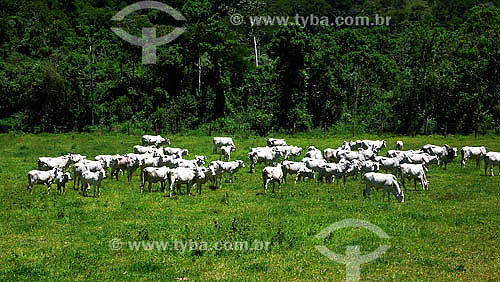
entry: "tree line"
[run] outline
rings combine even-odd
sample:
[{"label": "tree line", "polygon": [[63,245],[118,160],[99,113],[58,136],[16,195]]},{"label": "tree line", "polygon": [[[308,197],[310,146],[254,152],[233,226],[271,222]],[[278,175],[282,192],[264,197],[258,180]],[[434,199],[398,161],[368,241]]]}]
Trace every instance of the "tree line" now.
[{"label": "tree line", "polygon": [[[136,1],[108,0],[62,0],[24,1],[2,0],[0,7],[0,131],[49,132],[83,131],[95,128],[124,131],[130,127],[147,132],[157,130],[170,133],[212,127],[231,133],[239,130],[262,136],[271,132],[319,129],[335,132],[350,132],[414,134],[460,134],[500,132],[499,48],[500,44],[500,1],[462,0],[458,1],[430,0],[407,1],[305,0],[282,1],[260,0],[170,0],[166,2],[186,17],[187,22],[177,22],[168,14],[155,10],[136,11],[119,23],[110,20],[117,12]],[[370,16],[378,14],[391,17],[391,25],[359,27],[347,26],[251,25],[247,17],[261,15]],[[185,27],[186,31],[173,42],[157,47],[157,64],[141,65],[141,48],[122,40],[110,30],[117,25],[138,37],[143,27],[156,27],[158,37],[168,33],[176,27]],[[233,25],[229,17],[235,13],[243,15],[246,20],[243,25]]]}]

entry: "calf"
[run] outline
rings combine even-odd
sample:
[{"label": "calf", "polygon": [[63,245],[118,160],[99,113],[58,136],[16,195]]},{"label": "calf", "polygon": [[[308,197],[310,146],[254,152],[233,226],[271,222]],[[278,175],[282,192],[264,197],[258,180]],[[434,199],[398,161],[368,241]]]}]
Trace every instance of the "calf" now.
[{"label": "calf", "polygon": [[278,190],[280,193],[281,187],[281,185],[283,181],[283,172],[281,164],[280,164],[276,167],[266,167],[262,170],[262,174],[264,189],[264,193],[267,193],[268,184],[271,183],[273,184],[273,194],[275,190],[275,184],[277,181],[278,185]]},{"label": "calf", "polygon": [[225,146],[232,146],[236,148],[236,147],[231,137],[214,137],[213,142],[213,153],[217,153],[217,149],[220,147]]},{"label": "calf", "polygon": [[229,161],[230,160],[231,152],[235,152],[236,150],[236,148],[232,146],[222,146],[220,149],[220,155],[219,160]]},{"label": "calf", "polygon": [[499,167],[499,177],[500,175],[500,153],[496,152],[490,152],[485,155],[485,175],[487,175],[488,165],[490,169],[490,175],[493,176],[494,176],[494,168],[497,164]]},{"label": "calf", "polygon": [[90,189],[92,185],[93,187],[94,193],[94,197],[96,197],[96,186],[98,190],[98,197],[101,197],[100,196],[102,181],[106,176],[106,173],[104,169],[102,169],[97,172],[86,171],[82,173],[82,178],[84,185],[83,195],[87,197],[87,193]]},{"label": "calf", "polygon": [[383,197],[383,202],[385,199],[385,195],[387,194],[388,201],[390,201],[390,194],[388,193],[388,189],[391,189],[392,194],[396,197],[399,202],[404,203],[404,194],[399,185],[395,176],[391,174],[371,173],[366,173],[364,180],[366,184],[366,187],[363,192],[363,196],[369,196],[371,192],[371,188],[374,187],[377,189],[384,188]]},{"label": "calf", "polygon": [[187,194],[190,194],[191,188],[194,183],[195,183],[197,172],[195,169],[179,167],[180,168],[171,169],[168,174],[168,177],[170,182],[169,193],[169,197],[172,197],[172,192],[175,185],[177,185],[177,189],[180,194],[181,187],[181,184],[186,184],[187,188]]},{"label": "calf", "polygon": [[215,161],[211,163],[210,162],[210,167],[213,167],[215,171],[216,176],[215,177],[215,183],[217,186],[217,181],[219,181],[219,186],[221,189],[222,185],[222,177],[225,173],[229,173],[230,175],[230,183],[233,183],[233,175],[238,172],[240,168],[244,168],[245,166],[243,161],[241,160],[236,160],[238,161],[229,162]]},{"label": "calf", "polygon": [[56,180],[57,188],[58,193],[62,193],[65,194],[66,192],[65,186],[68,181],[72,179],[71,176],[72,175],[68,172],[64,173],[61,173],[56,176]]},{"label": "calf", "polygon": [[476,161],[476,168],[480,168],[480,163],[487,153],[487,148],[483,146],[484,147],[463,147],[461,150],[461,165],[464,169],[466,165],[466,161],[470,159],[475,159]]},{"label": "calf", "polygon": [[417,190],[416,188],[417,184],[417,180],[419,180],[423,190],[428,190],[428,183],[426,176],[426,169],[423,165],[419,164],[401,164],[400,169],[402,180],[402,184],[406,191],[405,180],[406,179],[414,179],[415,183],[415,191]]},{"label": "calf", "polygon": [[57,175],[62,173],[59,168],[54,168],[48,171],[34,170],[29,171],[28,176],[28,182],[27,191],[28,189],[32,195],[33,187],[33,185],[38,184],[43,184],[47,185],[48,189],[48,194],[50,194],[50,190],[51,186],[56,179]]},{"label": "calf", "polygon": [[161,184],[161,189],[164,193],[165,191],[165,183],[168,179],[168,174],[170,171],[170,169],[166,167],[159,167],[161,168],[153,167],[147,167],[142,170],[142,182],[140,186],[141,192],[142,193],[146,182],[148,182],[148,191],[151,192],[151,184],[160,182]]}]

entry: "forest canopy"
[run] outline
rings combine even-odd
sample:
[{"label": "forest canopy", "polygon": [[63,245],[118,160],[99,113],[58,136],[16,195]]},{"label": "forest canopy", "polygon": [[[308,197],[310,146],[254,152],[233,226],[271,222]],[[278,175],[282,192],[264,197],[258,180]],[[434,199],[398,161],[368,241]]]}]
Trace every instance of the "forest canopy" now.
[{"label": "forest canopy", "polygon": [[[169,15],[157,10],[145,10],[132,13],[118,24],[110,19],[120,10],[136,1],[100,0],[35,0],[29,1],[1,0],[0,8],[0,131],[49,132],[84,131],[93,128],[124,130],[129,126],[147,132],[157,128],[163,132],[173,133],[211,126],[231,133],[239,128],[249,133],[264,135],[274,131],[321,129],[339,132],[352,130],[374,133],[389,132],[404,134],[460,134],[500,132],[500,69],[500,1],[446,0],[389,1],[323,0],[218,0],[176,0],[162,1],[177,10],[186,18],[185,22],[177,22]],[[278,16],[313,15],[333,18],[337,16],[383,16],[391,18],[390,25],[372,26],[280,25],[250,25],[249,16]],[[143,27],[156,27],[158,35],[168,34],[174,27],[185,27],[186,31],[173,42],[157,47],[157,64],[141,64],[142,49],[118,38],[110,29],[118,25],[138,37]],[[240,13],[246,20],[240,25],[231,24],[231,16]]]}]

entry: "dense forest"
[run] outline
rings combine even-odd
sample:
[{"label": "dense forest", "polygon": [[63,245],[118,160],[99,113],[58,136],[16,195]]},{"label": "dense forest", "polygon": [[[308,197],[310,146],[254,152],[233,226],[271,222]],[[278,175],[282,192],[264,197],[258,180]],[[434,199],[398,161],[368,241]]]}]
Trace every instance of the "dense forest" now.
[{"label": "dense forest", "polygon": [[[334,132],[391,132],[401,134],[460,134],[500,132],[500,53],[500,1],[450,0],[315,0],[174,0],[162,1],[179,11],[188,20],[178,22],[166,13],[154,9],[135,12],[119,23],[110,20],[119,10],[138,1],[112,0],[1,0],[0,5],[0,131],[47,132],[83,131],[99,128],[114,131],[126,131],[129,126],[137,130],[151,132],[158,128],[161,132],[174,133],[211,127],[230,133],[238,130],[263,135],[273,132],[318,129]],[[248,19],[241,25],[231,25],[230,18],[236,12],[246,17],[256,15],[315,15],[320,16],[359,15],[373,17],[377,14],[391,17],[390,26],[304,26],[291,23],[279,26],[251,25]],[[174,27],[185,27],[186,31],[173,42],[157,47],[157,64],[141,64],[142,49],[121,39],[110,30],[118,25],[131,34],[141,36],[142,27],[155,27],[159,36],[169,33]]]}]

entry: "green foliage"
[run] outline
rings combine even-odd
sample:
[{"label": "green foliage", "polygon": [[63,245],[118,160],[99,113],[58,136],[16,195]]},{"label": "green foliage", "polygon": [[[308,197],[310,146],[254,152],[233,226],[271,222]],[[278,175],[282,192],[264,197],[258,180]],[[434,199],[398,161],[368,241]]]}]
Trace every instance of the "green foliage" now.
[{"label": "green foliage", "polygon": [[[168,3],[187,17],[187,23],[177,22],[164,13],[154,10],[135,12],[118,24],[109,19],[132,1],[105,1],[19,1],[4,0],[0,5],[0,131],[19,130],[30,132],[82,131],[92,126],[113,130],[129,123],[139,131],[151,132],[157,128],[161,131],[176,133],[206,127],[213,122],[225,121],[222,131],[234,132],[236,127],[256,134],[265,135],[270,132],[335,128],[376,133],[389,132],[413,134],[486,132],[499,129],[500,113],[498,102],[500,95],[500,16],[499,1],[485,3],[479,0],[447,1],[275,1],[261,0],[215,1],[204,0],[172,1]],[[187,31],[170,44],[157,47],[157,65],[141,65],[141,48],[123,41],[110,31],[111,27],[118,26],[139,37],[143,27],[155,27],[162,36],[181,24]],[[363,27],[300,26],[293,23],[295,14],[306,16],[373,15],[392,16],[391,26]],[[247,17],[257,15],[290,15],[292,20],[287,26],[251,26]],[[246,17],[246,24],[235,26],[230,24],[229,15],[239,13]]]}]

